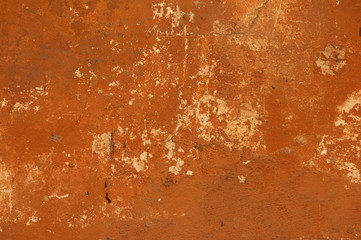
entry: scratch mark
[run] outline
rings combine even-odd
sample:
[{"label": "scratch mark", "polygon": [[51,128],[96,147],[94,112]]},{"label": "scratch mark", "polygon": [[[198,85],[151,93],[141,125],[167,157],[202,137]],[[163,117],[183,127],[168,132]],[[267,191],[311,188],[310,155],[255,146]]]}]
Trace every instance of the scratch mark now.
[{"label": "scratch mark", "polygon": [[44,200],[46,200],[56,197],[54,198],[61,199],[69,197],[69,194],[66,194],[59,196],[57,194],[53,194],[49,196],[44,196]]},{"label": "scratch mark", "polygon": [[270,0],[267,0],[261,4],[256,10],[256,15],[252,20],[250,24],[248,26],[246,30],[241,32],[225,33],[213,33],[213,35],[222,35],[226,36],[239,35],[244,35],[251,31],[251,30],[257,21],[261,12],[263,8],[265,8]]},{"label": "scratch mark", "polygon": [[280,3],[278,8],[276,17],[272,32],[271,37],[272,37],[278,23],[279,16],[281,12],[281,8],[283,0],[280,0]]}]

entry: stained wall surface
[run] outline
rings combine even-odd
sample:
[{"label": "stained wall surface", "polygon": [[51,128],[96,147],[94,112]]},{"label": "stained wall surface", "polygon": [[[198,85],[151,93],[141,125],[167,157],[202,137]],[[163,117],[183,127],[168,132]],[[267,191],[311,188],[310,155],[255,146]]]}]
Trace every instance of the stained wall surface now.
[{"label": "stained wall surface", "polygon": [[361,1],[355,0],[112,0],[0,0],[0,239],[93,239],[97,240],[136,239],[361,239],[361,36]]}]

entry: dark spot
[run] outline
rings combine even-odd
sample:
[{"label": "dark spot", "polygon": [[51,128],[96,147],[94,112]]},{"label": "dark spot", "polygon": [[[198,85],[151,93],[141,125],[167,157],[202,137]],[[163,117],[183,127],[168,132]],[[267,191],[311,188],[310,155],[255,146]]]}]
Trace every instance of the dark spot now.
[{"label": "dark spot", "polygon": [[92,62],[94,65],[102,63],[106,60],[102,59],[94,59]]},{"label": "dark spot", "polygon": [[166,178],[163,184],[163,186],[168,187],[172,186],[177,182],[175,178],[171,176],[170,176]]},{"label": "dark spot", "polygon": [[88,191],[87,190],[86,195],[90,195]]},{"label": "dark spot", "polygon": [[271,85],[271,88],[274,89],[275,89],[275,86]]},{"label": "dark spot", "polygon": [[105,197],[109,204],[111,203],[111,201],[108,196],[108,193],[106,193],[106,197]]},{"label": "dark spot", "polygon": [[76,166],[72,163],[70,163],[67,165],[71,168],[74,168]]},{"label": "dark spot", "polygon": [[123,148],[126,148],[127,147],[125,142],[124,144],[123,142]]},{"label": "dark spot", "polygon": [[110,159],[113,159],[114,155],[114,134],[112,131],[110,141]]},{"label": "dark spot", "polygon": [[203,146],[200,144],[195,144],[197,145],[193,146],[201,152],[203,151]]},{"label": "dark spot", "polygon": [[225,178],[226,182],[227,181],[229,180],[229,176],[227,175]]},{"label": "dark spot", "polygon": [[106,237],[106,240],[110,240],[110,237]]},{"label": "dark spot", "polygon": [[342,59],[339,58],[339,53],[333,52],[331,56],[332,60],[333,58],[338,64]]},{"label": "dark spot", "polygon": [[221,225],[222,227],[225,226],[225,225],[224,221],[221,221]]},{"label": "dark spot", "polygon": [[107,188],[107,182],[105,180],[105,188]]},{"label": "dark spot", "polygon": [[119,105],[117,104],[113,105],[111,105],[107,108],[110,109],[117,109],[122,108],[125,106],[122,104]]},{"label": "dark spot", "polygon": [[54,142],[58,142],[62,141],[63,137],[57,135],[56,136],[53,132],[50,137],[50,139]]},{"label": "dark spot", "polygon": [[162,184],[164,185],[162,186],[169,187],[173,185],[173,183],[171,182],[166,182]]}]

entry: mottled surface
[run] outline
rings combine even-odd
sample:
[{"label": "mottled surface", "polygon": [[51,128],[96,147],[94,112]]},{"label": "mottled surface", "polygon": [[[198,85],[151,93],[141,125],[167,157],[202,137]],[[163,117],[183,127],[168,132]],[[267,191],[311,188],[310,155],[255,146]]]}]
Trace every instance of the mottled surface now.
[{"label": "mottled surface", "polygon": [[361,69],[361,2],[357,0],[213,0],[158,0],[0,0],[0,239],[188,239],[361,239]]}]

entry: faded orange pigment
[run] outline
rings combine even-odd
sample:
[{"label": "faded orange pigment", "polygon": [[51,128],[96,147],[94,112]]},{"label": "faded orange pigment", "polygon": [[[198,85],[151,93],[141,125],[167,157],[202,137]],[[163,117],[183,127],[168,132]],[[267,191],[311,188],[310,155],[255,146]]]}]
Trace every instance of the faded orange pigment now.
[{"label": "faded orange pigment", "polygon": [[98,240],[135,239],[361,239],[361,178],[360,173],[361,135],[361,43],[360,30],[361,2],[357,0],[303,1],[266,0],[238,1],[234,0],[194,1],[161,0],[157,1],[73,0],[1,0],[0,73],[0,239],[94,239]]}]

